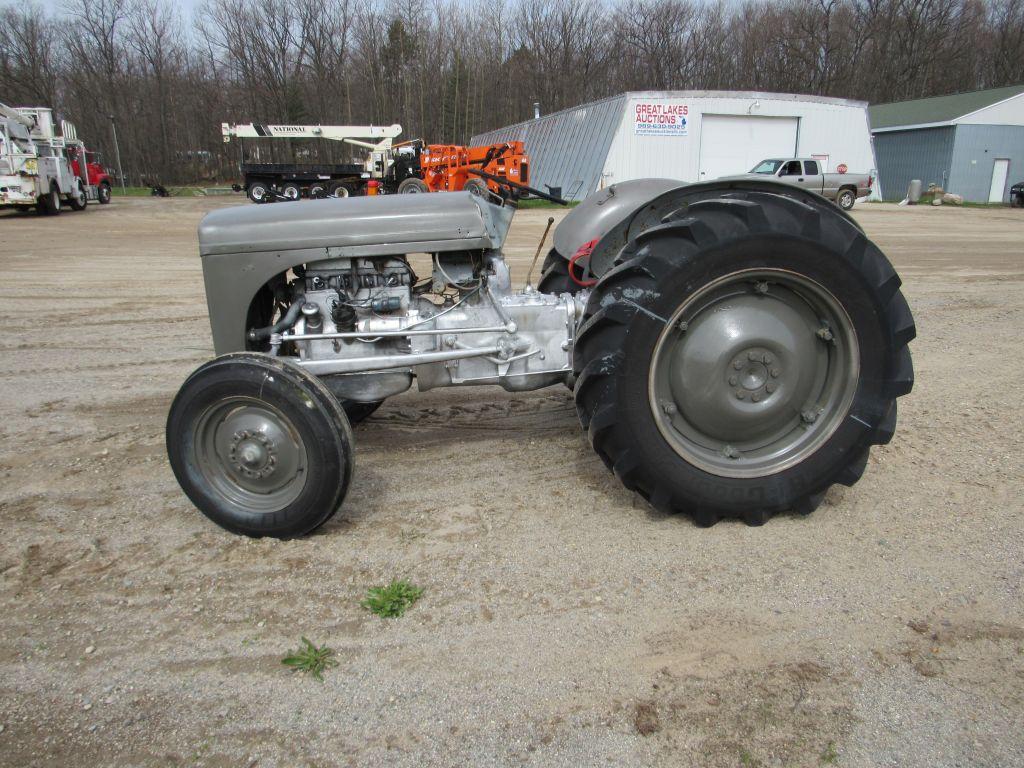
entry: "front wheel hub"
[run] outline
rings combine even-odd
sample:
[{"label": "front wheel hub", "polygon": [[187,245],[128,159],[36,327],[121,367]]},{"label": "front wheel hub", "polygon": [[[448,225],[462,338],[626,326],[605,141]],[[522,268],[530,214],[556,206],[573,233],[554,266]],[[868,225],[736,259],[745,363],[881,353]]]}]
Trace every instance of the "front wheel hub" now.
[{"label": "front wheel hub", "polygon": [[[850,320],[835,298],[821,285],[805,277],[779,270],[754,270],[723,276],[689,298],[680,306],[657,342],[650,371],[650,395],[660,432],[683,459],[713,474],[741,477],[761,476],[778,472],[801,461],[835,430],[852,401],[859,369],[856,338]],[[809,423],[802,415],[809,412],[829,415]]]}]

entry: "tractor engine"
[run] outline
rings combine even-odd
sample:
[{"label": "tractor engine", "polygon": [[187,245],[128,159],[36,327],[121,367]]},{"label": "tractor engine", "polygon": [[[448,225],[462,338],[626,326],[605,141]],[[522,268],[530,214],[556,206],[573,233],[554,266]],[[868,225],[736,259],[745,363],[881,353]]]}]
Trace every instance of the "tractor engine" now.
[{"label": "tractor engine", "polygon": [[415,374],[420,390],[463,384],[497,384],[508,390],[526,390],[566,381],[572,370],[572,338],[586,295],[546,295],[530,288],[512,292],[508,267],[498,252],[475,250],[431,254],[431,276],[419,280],[406,256],[331,259],[311,264],[288,284],[289,307],[283,316],[295,322],[270,336],[272,354],[296,357],[300,365],[320,377],[340,400],[375,402],[409,389]]}]

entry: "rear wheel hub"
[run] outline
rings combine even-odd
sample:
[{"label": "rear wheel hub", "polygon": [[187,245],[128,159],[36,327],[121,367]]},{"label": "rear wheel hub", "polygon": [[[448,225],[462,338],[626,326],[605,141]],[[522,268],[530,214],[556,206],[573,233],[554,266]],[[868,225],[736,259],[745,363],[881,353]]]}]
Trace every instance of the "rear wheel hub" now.
[{"label": "rear wheel hub", "polygon": [[847,315],[826,289],[805,277],[778,270],[761,270],[736,273],[719,279],[684,302],[657,343],[651,366],[650,395],[660,432],[683,459],[715,475],[753,477],[776,473],[804,459],[835,430],[853,399],[859,370],[856,338]]}]

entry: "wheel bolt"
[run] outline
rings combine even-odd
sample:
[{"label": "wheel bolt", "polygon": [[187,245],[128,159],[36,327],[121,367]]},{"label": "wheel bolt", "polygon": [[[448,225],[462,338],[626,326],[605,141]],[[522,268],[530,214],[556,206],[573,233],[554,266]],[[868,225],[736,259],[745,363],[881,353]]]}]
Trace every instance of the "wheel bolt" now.
[{"label": "wheel bolt", "polygon": [[762,356],[761,362],[762,362],[766,365],[771,364],[773,361],[772,355],[766,354]]},{"label": "wheel bolt", "polygon": [[733,368],[736,370],[740,370],[743,366],[743,364],[741,360],[736,360],[733,364]]},{"label": "wheel bolt", "polygon": [[780,373],[779,369],[775,368],[771,369],[770,374],[773,378],[777,378],[778,377]]},{"label": "wheel bolt", "polygon": [[735,394],[736,394],[737,399],[744,400],[745,398],[745,393],[741,390],[737,390]]},{"label": "wheel bolt", "polygon": [[756,361],[758,360],[758,356],[757,354],[753,352],[749,352],[748,355],[748,360],[752,361]]},{"label": "wheel bolt", "polygon": [[752,396],[752,401],[756,402],[760,402],[761,397],[760,393],[755,392]]},{"label": "wheel bolt", "polygon": [[776,390],[777,384],[774,382],[769,381],[765,386],[766,392],[770,394]]},{"label": "wheel bolt", "polygon": [[738,377],[734,375],[729,377],[729,384],[732,386],[736,386],[738,382]]},{"label": "wheel bolt", "polygon": [[671,402],[665,402],[662,404],[662,408],[665,413],[671,415],[676,413],[677,409],[676,405]]},{"label": "wheel bolt", "polygon": [[801,413],[801,419],[806,423],[813,423],[817,420],[818,416],[817,412],[809,410],[807,410]]}]

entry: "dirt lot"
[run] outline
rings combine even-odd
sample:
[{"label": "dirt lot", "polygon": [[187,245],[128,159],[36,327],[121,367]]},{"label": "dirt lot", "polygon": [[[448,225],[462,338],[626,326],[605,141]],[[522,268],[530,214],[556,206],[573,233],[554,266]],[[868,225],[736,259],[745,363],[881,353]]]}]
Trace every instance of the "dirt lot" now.
[{"label": "dirt lot", "polygon": [[[729,522],[704,531],[687,519],[656,515],[607,473],[578,428],[569,393],[560,387],[516,397],[493,388],[409,394],[393,399],[357,431],[356,477],[345,509],[317,534],[299,541],[246,540],[220,531],[191,508],[164,461],[163,432],[166,407],[184,376],[212,354],[194,232],[204,212],[235,200],[136,199],[53,219],[0,213],[0,294],[5,362],[0,371],[0,611],[0,764],[12,766],[654,765],[673,766],[1007,766],[1024,764],[1024,656],[1021,337],[1024,332],[1024,212],[858,206],[857,216],[901,271],[918,326],[916,389],[901,402],[900,428],[892,445],[873,450],[868,473],[854,489],[834,489],[811,518],[781,517],[758,529]],[[358,606],[366,588],[403,576],[426,588],[422,601],[400,620],[380,620]],[[289,673],[279,661],[302,635],[335,648],[340,662],[321,683]],[[520,212],[509,251],[520,280],[549,211]]]}]

